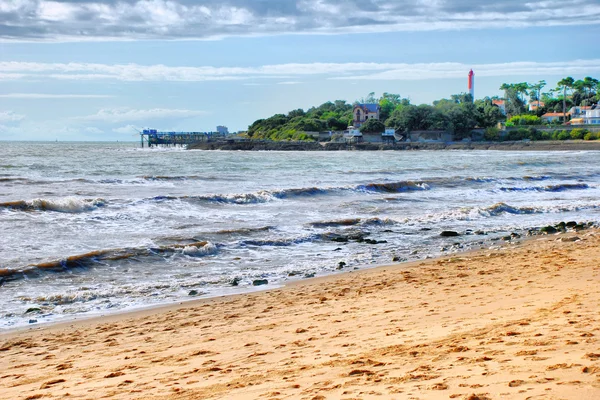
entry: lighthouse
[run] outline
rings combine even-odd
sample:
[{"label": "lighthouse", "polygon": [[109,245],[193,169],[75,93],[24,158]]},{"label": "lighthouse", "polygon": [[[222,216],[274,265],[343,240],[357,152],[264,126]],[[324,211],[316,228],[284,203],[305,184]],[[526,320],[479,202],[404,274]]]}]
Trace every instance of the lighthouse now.
[{"label": "lighthouse", "polygon": [[469,71],[468,78],[468,88],[469,94],[471,95],[473,102],[475,98],[474,95],[474,73],[472,69]]}]

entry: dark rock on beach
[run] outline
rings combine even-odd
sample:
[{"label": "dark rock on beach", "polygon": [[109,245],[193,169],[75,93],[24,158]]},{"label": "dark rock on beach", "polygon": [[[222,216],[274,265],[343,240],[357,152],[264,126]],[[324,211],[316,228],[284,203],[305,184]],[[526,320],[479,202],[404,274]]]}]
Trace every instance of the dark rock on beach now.
[{"label": "dark rock on beach", "polygon": [[455,237],[461,235],[457,232],[455,231],[442,231],[440,234],[440,236],[445,237]]},{"label": "dark rock on beach", "polygon": [[558,232],[558,231],[555,227],[548,225],[549,226],[542,227],[540,230],[540,232],[550,234]]},{"label": "dark rock on beach", "polygon": [[254,285],[252,286],[257,286],[266,285],[268,284],[268,280],[266,279],[255,279],[257,280],[253,280],[252,284]]}]

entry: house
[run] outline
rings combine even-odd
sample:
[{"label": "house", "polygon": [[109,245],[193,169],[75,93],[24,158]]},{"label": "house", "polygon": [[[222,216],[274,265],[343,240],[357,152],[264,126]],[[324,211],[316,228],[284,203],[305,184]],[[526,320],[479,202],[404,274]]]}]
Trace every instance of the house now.
[{"label": "house", "polygon": [[544,102],[533,101],[535,102],[529,102],[528,109],[530,111],[536,111],[539,109],[537,108],[542,108],[545,106]]},{"label": "house", "polygon": [[381,107],[377,104],[355,104],[353,111],[353,127],[358,128],[368,120],[373,118],[379,120],[380,112]]},{"label": "house", "polygon": [[501,111],[503,115],[506,115],[506,105],[505,100],[498,99],[494,99],[493,101],[492,99],[492,104],[500,108]]},{"label": "house", "polygon": [[600,124],[600,108],[596,105],[595,108],[588,110],[585,115],[584,120],[585,124]]},{"label": "house", "polygon": [[[563,122],[564,117],[564,113],[559,113],[554,112],[550,113],[546,113],[541,116],[542,122],[547,123],[559,122]],[[567,115],[569,115],[568,112]]]},{"label": "house", "polygon": [[592,109],[592,106],[574,106],[569,109],[568,114],[569,114],[574,118],[584,118],[586,117],[586,113]]}]

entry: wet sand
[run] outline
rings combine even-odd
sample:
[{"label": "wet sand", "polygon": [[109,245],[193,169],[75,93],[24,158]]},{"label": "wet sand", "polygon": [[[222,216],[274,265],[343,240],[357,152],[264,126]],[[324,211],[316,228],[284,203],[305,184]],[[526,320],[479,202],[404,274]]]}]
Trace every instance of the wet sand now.
[{"label": "wet sand", "polygon": [[444,399],[600,399],[600,231],[590,231],[540,237],[498,249],[449,256],[438,259],[342,274],[298,283],[270,291],[216,299],[5,334],[0,336],[0,399],[70,398],[75,399]]}]

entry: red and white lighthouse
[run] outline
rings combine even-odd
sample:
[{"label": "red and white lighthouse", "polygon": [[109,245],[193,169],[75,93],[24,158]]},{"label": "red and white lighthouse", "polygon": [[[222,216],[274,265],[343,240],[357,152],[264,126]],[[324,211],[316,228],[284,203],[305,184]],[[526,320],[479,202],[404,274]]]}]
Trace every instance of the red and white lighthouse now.
[{"label": "red and white lighthouse", "polygon": [[469,94],[471,95],[473,102],[475,98],[474,95],[474,73],[472,69],[471,69],[468,75],[468,88]]}]

